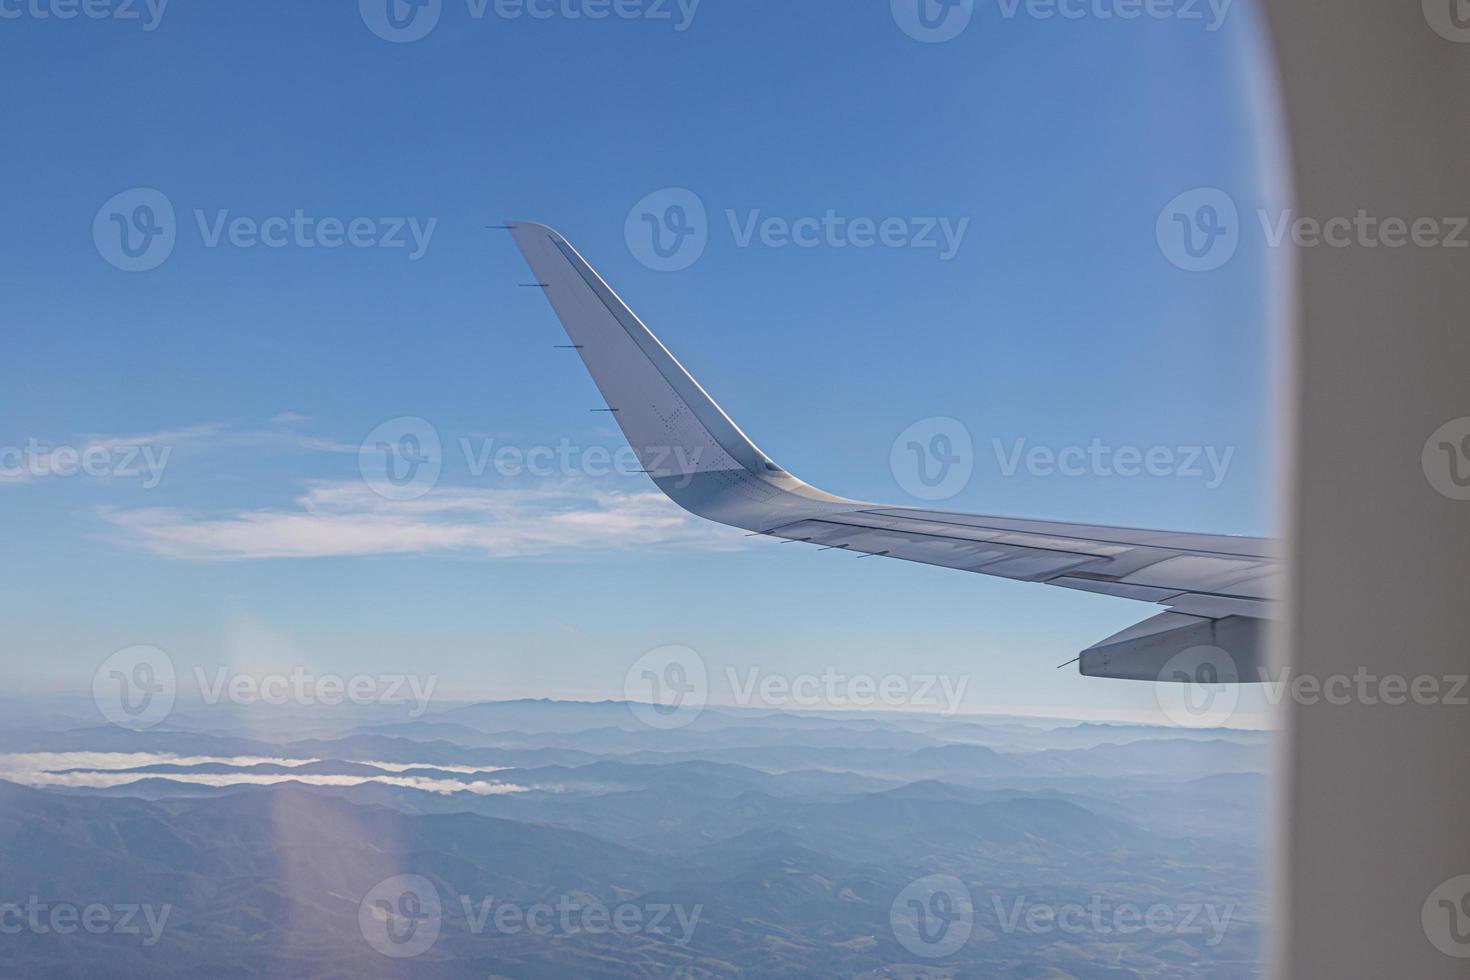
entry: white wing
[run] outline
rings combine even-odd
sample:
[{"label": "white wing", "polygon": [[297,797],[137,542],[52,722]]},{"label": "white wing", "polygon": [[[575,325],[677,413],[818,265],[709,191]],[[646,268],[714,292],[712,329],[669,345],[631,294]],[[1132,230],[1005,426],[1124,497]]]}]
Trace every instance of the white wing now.
[{"label": "white wing", "polygon": [[1088,675],[1157,680],[1172,656],[1198,646],[1228,650],[1228,663],[1213,662],[1210,670],[1227,680],[1252,680],[1263,659],[1263,620],[1272,618],[1279,571],[1273,543],[1262,539],[1088,525],[936,511],[868,503],[834,496],[798,480],[760,451],[569,243],[555,231],[533,222],[510,222],[512,234],[629,443],[656,485],[681,506],[700,517],[762,534],[870,555],[901,559],[1160,604],[1170,610],[1083,651],[1078,668]]}]

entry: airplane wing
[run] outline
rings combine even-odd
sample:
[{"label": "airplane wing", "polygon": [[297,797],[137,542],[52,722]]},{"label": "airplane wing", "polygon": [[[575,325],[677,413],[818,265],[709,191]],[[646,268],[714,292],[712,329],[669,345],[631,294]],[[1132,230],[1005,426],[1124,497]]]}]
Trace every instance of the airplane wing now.
[{"label": "airplane wing", "polygon": [[1193,666],[1177,672],[1178,656],[1203,647],[1229,653],[1208,658],[1211,679],[1254,681],[1264,663],[1265,621],[1273,617],[1280,570],[1273,543],[1263,539],[1090,525],[949,512],[863,502],[835,496],[804,483],[760,451],[564,237],[542,224],[508,221],[512,235],[587,368],[644,469],[660,489],[682,507],[700,517],[756,533],[871,556],[881,556],[1154,603],[1168,610],[1082,651],[1078,668],[1084,675],[1147,680],[1197,680]]}]

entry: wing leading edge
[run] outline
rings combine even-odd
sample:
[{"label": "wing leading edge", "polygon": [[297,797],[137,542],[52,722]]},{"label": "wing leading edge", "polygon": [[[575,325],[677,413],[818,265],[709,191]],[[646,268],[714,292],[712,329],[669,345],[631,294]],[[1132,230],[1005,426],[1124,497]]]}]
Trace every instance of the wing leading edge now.
[{"label": "wing leading edge", "polygon": [[1088,525],[958,513],[868,503],[831,495],[799,480],[760,451],[563,236],[542,224],[508,221],[512,235],[642,466],[660,489],[686,510],[712,521],[783,539],[1155,603],[1169,610],[1082,651],[1078,664],[1082,674],[1144,680],[1174,679],[1166,667],[1174,656],[1206,646],[1227,652],[1229,663],[1210,670],[1226,679],[1254,680],[1264,661],[1263,620],[1273,618],[1280,570],[1273,543],[1264,539]]}]

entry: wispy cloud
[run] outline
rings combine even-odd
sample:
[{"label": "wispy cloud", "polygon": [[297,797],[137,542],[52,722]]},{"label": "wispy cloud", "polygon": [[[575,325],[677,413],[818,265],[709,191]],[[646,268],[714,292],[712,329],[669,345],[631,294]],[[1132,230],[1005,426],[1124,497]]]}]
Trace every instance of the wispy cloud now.
[{"label": "wispy cloud", "polygon": [[388,501],[357,480],[314,484],[288,509],[258,509],[206,515],[164,507],[103,511],[103,516],[126,540],[164,558],[187,560],[236,560],[349,556],[456,554],[484,558],[546,557],[569,552],[673,544],[720,550],[740,547],[740,535],[693,520],[657,491],[618,491],[590,485],[590,481],[568,481],[535,489],[487,487],[440,487],[425,497],[409,501]]},{"label": "wispy cloud", "polygon": [[116,449],[140,445],[173,445],[210,440],[223,430],[223,426],[217,423],[202,423],[199,424],[141,434],[127,435],[103,435],[95,434],[87,437],[87,444]]}]

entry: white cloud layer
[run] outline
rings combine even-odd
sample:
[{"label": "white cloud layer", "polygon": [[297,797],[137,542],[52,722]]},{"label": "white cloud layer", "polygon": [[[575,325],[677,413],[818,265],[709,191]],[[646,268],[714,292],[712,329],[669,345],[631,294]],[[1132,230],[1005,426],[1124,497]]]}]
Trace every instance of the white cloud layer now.
[{"label": "white cloud layer", "polygon": [[587,481],[570,481],[535,489],[441,486],[422,498],[409,501],[388,501],[359,480],[315,484],[296,500],[294,509],[255,509],[210,516],[166,507],[105,511],[103,516],[131,542],[163,558],[188,560],[235,560],[348,556],[454,554],[485,558],[544,557],[566,552],[674,544],[728,550],[739,546],[740,536],[692,519],[657,491],[617,491],[589,485]]},{"label": "white cloud layer", "polygon": [[[168,754],[77,752],[0,754],[0,779],[33,787],[105,788],[125,785],[145,779],[166,779],[173,782],[216,787],[244,785],[272,785],[290,781],[313,786],[345,787],[376,783],[442,794],[469,792],[479,795],[497,795],[526,792],[529,787],[483,779],[458,779],[380,774],[366,775],[228,773],[143,773],[124,770],[163,764],[186,766],[213,764],[244,767],[266,764],[295,768],[317,760],[242,757],[182,757]],[[468,775],[488,775],[498,768],[443,767],[431,764],[361,763],[399,772],[414,768],[449,770]]]}]

